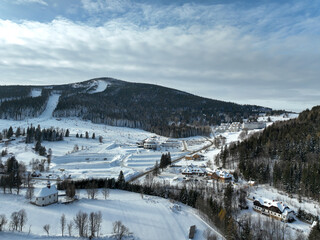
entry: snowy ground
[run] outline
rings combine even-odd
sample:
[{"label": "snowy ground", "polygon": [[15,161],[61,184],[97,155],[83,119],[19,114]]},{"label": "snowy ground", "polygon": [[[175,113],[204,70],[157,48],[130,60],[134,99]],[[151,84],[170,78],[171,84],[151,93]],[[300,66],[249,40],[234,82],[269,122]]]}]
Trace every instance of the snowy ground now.
[{"label": "snowy ground", "polygon": [[[71,118],[57,119],[52,117],[52,113],[57,105],[60,95],[55,94],[50,96],[45,110],[39,118],[22,121],[0,120],[0,130],[13,126],[14,132],[17,127],[26,128],[31,125],[36,126],[40,124],[41,128],[61,128],[70,130],[70,136],[59,142],[45,142],[41,143],[48,149],[51,148],[53,152],[53,157],[49,172],[45,174],[60,174],[61,168],[67,176],[71,174],[72,178],[87,178],[96,177],[107,178],[117,177],[121,169],[123,171],[127,180],[136,175],[151,168],[155,165],[156,161],[160,162],[161,154],[169,151],[173,160],[179,157],[187,154],[191,151],[201,148],[209,143],[204,137],[196,137],[184,139],[188,147],[188,151],[183,151],[182,139],[180,148],[176,148],[164,149],[160,148],[156,151],[137,148],[136,143],[149,137],[155,136],[155,134],[138,129],[115,127],[98,124],[94,124],[89,121],[83,121],[76,118]],[[4,143],[0,143],[0,149],[7,148],[9,153],[14,154],[19,162],[21,161],[28,165],[32,159],[39,159],[43,158],[36,154],[33,150],[34,144],[24,144],[22,136],[13,141],[8,146]],[[76,138],[77,133],[85,135],[86,130],[89,133],[90,139],[82,138]],[[160,143],[166,141],[168,138],[157,136],[156,140]],[[98,85],[96,91],[108,86],[103,85],[104,81],[100,81]],[[99,143],[98,136],[103,136],[103,143]],[[76,145],[80,148],[77,152],[73,151]],[[90,137],[95,133],[96,139]]]},{"label": "snowy ground", "polygon": [[[120,220],[133,234],[135,239],[144,240],[157,239],[161,240],[166,239],[170,240],[183,239],[188,239],[189,226],[196,225],[197,231],[194,239],[198,240],[203,239],[203,232],[208,228],[212,229],[197,215],[196,210],[179,203],[181,210],[172,210],[173,203],[168,200],[162,198],[144,195],[143,197],[139,194],[116,190],[110,190],[110,197],[105,201],[101,193],[96,200],[87,199],[84,190],[80,194],[80,200],[68,205],[60,204],[55,204],[44,207],[39,207],[31,204],[21,195],[4,194],[0,193],[0,206],[7,206],[1,209],[1,214],[5,213],[8,219],[12,212],[25,209],[28,219],[24,232],[29,232],[29,227],[32,234],[41,235],[46,235],[43,229],[44,224],[48,224],[51,226],[50,231],[50,235],[56,235],[61,236],[60,223],[60,217],[64,212],[68,224],[79,210],[87,213],[101,211],[103,219],[101,232],[102,236],[110,235],[112,231],[112,222]],[[0,233],[0,238],[11,239],[25,239],[27,235],[13,235],[6,233]],[[77,232],[75,229],[72,234],[77,237]]]},{"label": "snowy ground", "polygon": [[105,91],[105,89],[109,86],[107,85],[111,84],[105,81],[100,80],[96,81],[93,81],[93,85],[89,87],[92,88],[90,87],[95,87],[95,90],[92,90],[88,93],[92,94],[101,92]]},{"label": "snowy ground", "polygon": [[[22,121],[0,120],[0,130],[12,126],[15,131],[17,127],[26,128],[31,125],[36,126],[40,124],[42,128],[56,127],[70,130],[70,137],[60,142],[43,142],[44,147],[53,149],[53,157],[50,171],[46,174],[61,174],[62,168],[67,176],[71,174],[72,178],[111,177],[117,177],[120,171],[123,171],[127,180],[136,175],[153,167],[156,161],[160,162],[161,154],[170,151],[172,160],[208,145],[209,141],[202,137],[194,137],[186,139],[179,139],[180,142],[185,141],[188,151],[183,151],[183,147],[171,149],[160,149],[156,151],[137,148],[136,142],[156,135],[137,129],[114,127],[92,123],[74,118],[62,119],[56,119],[51,116],[58,102],[59,95],[53,95],[49,98],[46,110],[39,118]],[[171,203],[163,199],[152,197],[141,198],[139,194],[128,193],[120,191],[112,191],[110,199],[105,201],[100,198],[96,200],[88,200],[83,198],[78,202],[71,205],[57,204],[43,208],[36,207],[27,203],[23,196],[9,195],[0,194],[0,206],[8,206],[5,210],[1,207],[0,214],[5,212],[8,218],[11,212],[25,208],[28,214],[29,220],[33,233],[32,238],[39,239],[37,235],[44,234],[42,226],[47,223],[58,227],[59,218],[64,211],[70,221],[79,209],[87,212],[101,210],[104,216],[103,233],[106,234],[111,232],[112,221],[121,220],[139,237],[136,239],[187,239],[187,233],[190,225],[195,224],[199,230],[195,239],[202,239],[202,232],[207,226],[197,216],[191,208],[183,207],[181,212],[171,212],[170,207]],[[214,163],[214,158],[221,151],[213,146],[201,152],[205,157],[205,161],[187,161],[183,159],[175,164],[181,168],[167,168],[155,181],[166,181],[179,184],[184,181],[181,172],[183,168],[190,164],[205,168],[209,160],[213,169],[217,167]],[[267,186],[259,186],[251,189],[251,193],[258,197],[263,196],[283,201],[296,211],[300,207],[316,215],[320,215],[319,204],[309,201],[304,201],[300,204],[296,199],[290,198],[285,194]],[[22,161],[28,165],[32,159],[41,159],[41,157],[32,150],[33,144],[25,144],[21,137],[7,145],[0,143],[0,150],[7,147],[9,153],[14,153],[18,161]],[[298,231],[302,231],[306,236],[310,230],[310,225],[298,221],[291,224],[287,224],[290,234],[294,234]],[[226,144],[239,140],[239,133],[227,132],[220,135],[226,137]],[[94,132],[97,139],[75,138],[77,133],[85,135],[88,130],[90,138]],[[255,212],[250,208],[241,214],[249,213],[254,218],[267,218]],[[104,90],[107,86],[99,83],[95,91],[99,92]],[[11,239],[25,239],[25,235],[13,234]],[[51,230],[53,235],[60,235],[59,229],[56,227]],[[168,138],[157,136],[157,142],[164,142]],[[8,233],[0,233],[0,238],[9,239]],[[271,117],[272,121],[287,120],[281,117]],[[99,143],[98,136],[103,136],[103,143]],[[80,149],[77,151],[73,151],[76,144]],[[237,186],[245,185],[244,181]],[[297,116],[290,115],[289,119]]]}]

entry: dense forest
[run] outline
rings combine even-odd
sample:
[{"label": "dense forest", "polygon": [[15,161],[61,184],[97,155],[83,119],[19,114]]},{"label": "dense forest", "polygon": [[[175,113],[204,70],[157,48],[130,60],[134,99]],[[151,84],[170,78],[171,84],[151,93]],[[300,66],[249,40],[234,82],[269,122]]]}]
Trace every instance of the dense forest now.
[{"label": "dense forest", "polygon": [[[16,96],[12,95],[10,97],[14,99],[8,99],[3,101],[0,106],[0,119],[7,119],[22,120],[29,117],[38,117],[44,110],[50,93],[49,90],[44,89],[41,94],[41,96],[35,97],[31,97],[30,94],[31,89],[28,86],[26,89],[29,95]],[[22,89],[18,91],[12,93],[25,93]],[[2,90],[0,87],[0,93]]]},{"label": "dense forest", "polygon": [[[84,91],[81,85],[77,85],[78,93],[72,93],[70,88],[66,86],[66,91],[62,95],[53,116],[60,117],[64,117],[75,116],[90,120],[96,123],[102,123],[110,125],[139,128],[156,133],[161,135],[173,137],[186,137],[194,135],[210,135],[211,129],[207,126],[218,124],[222,121],[240,121],[244,117],[248,117],[261,111],[272,110],[256,106],[247,105],[243,105],[204,98],[169,88],[148,84],[132,83],[111,79],[103,79],[111,83],[108,87],[106,91],[93,94],[88,94],[89,90]],[[83,82],[84,86],[88,86],[88,82]]]},{"label": "dense forest", "polygon": [[[155,85],[138,83],[131,83],[110,78],[98,78],[79,83],[61,85],[43,86],[25,86],[25,88],[20,86],[0,86],[0,93],[13,90],[11,95],[5,95],[9,98],[3,98],[0,107],[0,118],[20,120],[30,117],[36,117],[40,115],[45,108],[50,93],[57,93],[61,94],[58,105],[53,113],[56,118],[67,117],[78,117],[92,122],[124,127],[138,128],[153,132],[160,135],[171,137],[187,137],[197,135],[209,136],[211,132],[210,126],[218,124],[222,122],[240,121],[244,118],[257,115],[261,112],[271,112],[271,109],[253,105],[243,105],[200,97],[184,92],[173,89]],[[42,95],[38,97],[31,97],[30,94],[33,88],[42,89]],[[109,86],[103,91],[95,91],[101,82],[105,81]]]},{"label": "dense forest", "polygon": [[309,197],[320,201],[320,105],[311,110],[307,110],[301,113],[297,119],[293,119],[285,122],[277,122],[265,129],[262,133],[258,133],[247,139],[222,150],[218,156],[215,161],[227,167],[231,167],[236,166],[245,179],[253,179],[263,183],[269,183],[291,194],[297,194]]},{"label": "dense forest", "polygon": [[1,103],[6,100],[9,99],[17,99],[25,97],[27,97],[30,95],[31,87],[27,86],[1,86],[0,89],[0,101]]}]

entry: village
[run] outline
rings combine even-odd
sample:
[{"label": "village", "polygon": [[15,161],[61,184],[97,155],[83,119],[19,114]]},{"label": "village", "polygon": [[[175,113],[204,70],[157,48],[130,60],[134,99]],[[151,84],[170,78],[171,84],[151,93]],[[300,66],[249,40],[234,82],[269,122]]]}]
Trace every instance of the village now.
[{"label": "village", "polygon": [[[96,173],[88,171],[88,167],[97,164],[99,170],[97,177],[107,177],[108,168],[101,166],[107,163],[109,167],[112,162],[118,162],[112,173],[114,178],[118,178],[119,171],[123,171],[125,180],[131,183],[146,184],[147,179],[154,171],[155,164],[160,162],[162,154],[169,154],[171,162],[159,172],[158,176],[152,176],[153,181],[178,187],[175,189],[188,188],[211,189],[218,194],[220,190],[231,184],[236,191],[246,190],[246,202],[238,207],[242,215],[252,211],[278,221],[293,224],[295,229],[302,229],[306,227],[297,217],[297,204],[295,203],[291,207],[292,200],[279,194],[271,194],[266,199],[265,186],[260,186],[255,180],[245,181],[237,176],[233,169],[224,169],[220,166],[215,164],[214,158],[220,152],[221,147],[240,140],[239,136],[245,131],[249,134],[253,132],[260,131],[266,126],[266,122],[261,123],[244,124],[234,123],[226,124],[213,128],[215,138],[210,139],[206,138],[177,139],[165,138],[150,134],[141,140],[141,136],[135,137],[130,133],[131,144],[126,143],[127,139],[123,133],[121,143],[104,143],[96,150],[98,145],[95,141],[71,137],[67,142],[73,143],[75,139],[79,145],[86,144],[81,150],[59,156],[54,156],[49,169],[36,170],[32,171],[28,170],[28,175],[31,179],[30,183],[35,186],[34,193],[29,199],[30,204],[39,207],[61,204],[70,206],[77,203],[85,194],[89,195],[88,190],[83,190],[80,197],[80,191],[75,191],[71,196],[64,190],[58,190],[56,183],[64,181],[74,181],[82,178],[93,179]],[[10,149],[17,149],[16,143],[20,139],[15,139],[9,144],[1,143],[7,146],[10,152],[14,155],[14,151]],[[60,145],[50,143],[46,146],[51,148],[55,151],[59,150]],[[0,174],[6,172],[5,165],[0,163]],[[77,171],[77,165],[70,165],[69,162],[73,164],[81,163]],[[119,159],[119,150],[124,151]],[[180,209],[179,205],[174,205],[174,209]],[[313,220],[305,224],[312,226]],[[102,152],[97,154],[91,154],[92,151]],[[17,156],[23,155],[22,151]],[[69,145],[69,149],[74,147]]]}]

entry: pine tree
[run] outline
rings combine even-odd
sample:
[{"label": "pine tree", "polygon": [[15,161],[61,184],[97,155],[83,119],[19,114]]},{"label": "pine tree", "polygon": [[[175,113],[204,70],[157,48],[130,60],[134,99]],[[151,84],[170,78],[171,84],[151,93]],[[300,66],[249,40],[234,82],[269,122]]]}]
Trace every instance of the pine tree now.
[{"label": "pine tree", "polygon": [[6,138],[9,139],[13,136],[13,129],[10,125],[10,127],[7,133]]},{"label": "pine tree", "polygon": [[65,135],[65,137],[69,137],[70,131],[69,133],[69,129],[67,129]]},{"label": "pine tree", "polygon": [[124,175],[122,170],[121,170],[118,177],[117,182],[121,184],[125,182],[125,180]]},{"label": "pine tree", "polygon": [[15,134],[17,136],[15,137],[20,137],[21,135],[21,131],[20,127],[18,127]]}]

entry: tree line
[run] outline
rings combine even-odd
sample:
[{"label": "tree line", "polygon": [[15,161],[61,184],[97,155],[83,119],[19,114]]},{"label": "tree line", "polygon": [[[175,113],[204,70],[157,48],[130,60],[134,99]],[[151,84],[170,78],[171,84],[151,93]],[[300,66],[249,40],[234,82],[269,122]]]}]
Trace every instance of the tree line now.
[{"label": "tree line", "polygon": [[263,132],[255,134],[249,138],[225,148],[224,147],[216,159],[216,163],[229,167],[237,166],[237,171],[247,180],[252,179],[262,183],[268,183],[291,194],[297,194],[300,196],[310,197],[316,200],[320,201],[320,126],[320,107],[318,106],[311,110],[307,110],[301,113],[298,118],[283,122],[277,122],[265,129]]}]

